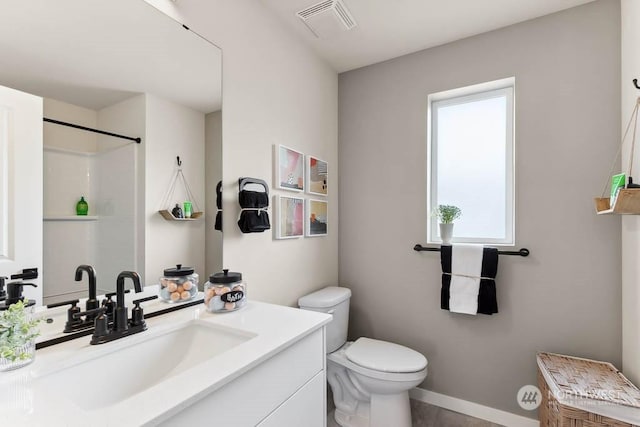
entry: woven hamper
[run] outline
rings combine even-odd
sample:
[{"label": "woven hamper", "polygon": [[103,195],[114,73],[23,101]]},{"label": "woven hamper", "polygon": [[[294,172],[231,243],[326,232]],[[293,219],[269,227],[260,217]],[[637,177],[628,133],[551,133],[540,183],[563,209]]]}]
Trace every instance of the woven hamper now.
[{"label": "woven hamper", "polygon": [[548,427],[639,427],[638,422],[628,423],[629,419],[640,420],[640,391],[612,365],[608,363],[549,353],[537,353],[538,373],[538,386],[542,394],[542,402],[539,408],[540,426]]}]

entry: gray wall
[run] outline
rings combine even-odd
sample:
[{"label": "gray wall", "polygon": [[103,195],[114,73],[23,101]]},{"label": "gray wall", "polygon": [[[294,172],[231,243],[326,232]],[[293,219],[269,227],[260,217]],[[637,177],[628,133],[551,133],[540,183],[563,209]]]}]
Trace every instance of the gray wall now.
[{"label": "gray wall", "polygon": [[[350,337],[366,336],[394,341],[424,353],[429,361],[429,374],[422,388],[531,417],[537,414],[521,410],[515,400],[519,387],[536,382],[536,351],[550,351],[621,363],[620,217],[596,217],[592,199],[601,191],[620,139],[620,8],[618,0],[601,1],[339,75],[340,239],[339,283],[353,290]],[[499,315],[470,317],[440,310],[440,270],[438,254],[413,252],[413,244],[426,242],[426,106],[427,94],[511,76],[516,76],[516,246],[530,248],[531,257],[501,257],[497,283]]]}]

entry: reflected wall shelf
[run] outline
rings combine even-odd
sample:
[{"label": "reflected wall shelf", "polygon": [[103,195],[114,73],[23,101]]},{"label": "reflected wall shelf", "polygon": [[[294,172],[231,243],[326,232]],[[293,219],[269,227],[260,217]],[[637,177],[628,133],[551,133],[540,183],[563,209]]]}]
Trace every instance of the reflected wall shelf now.
[{"label": "reflected wall shelf", "polygon": [[[182,163],[180,156],[176,156],[177,168],[172,178],[168,189],[160,206],[170,206],[174,205],[169,201],[173,199],[173,195],[177,181],[181,180],[188,200],[192,202],[192,207],[193,211],[189,218],[178,218],[173,215],[170,207],[166,209],[162,209],[158,211],[165,220],[172,221],[192,221],[197,220],[203,216],[204,212],[200,211],[198,204],[192,193],[181,168]],[[179,206],[177,202],[175,206]]]},{"label": "reflected wall shelf", "polygon": [[620,189],[614,205],[611,209],[609,205],[609,198],[595,198],[596,209],[597,215],[614,214],[640,214],[640,189],[630,189]]},{"label": "reflected wall shelf", "polygon": [[159,210],[161,211],[157,211],[162,215],[164,219],[171,221],[193,221],[197,220],[202,217],[203,213],[204,212],[193,212],[190,218],[177,218],[172,215],[172,213],[167,210]]},{"label": "reflected wall shelf", "polygon": [[99,216],[77,215],[70,215],[66,216],[62,215],[53,215],[49,216],[44,216],[43,219],[45,221],[81,221],[79,222],[86,221],[94,221],[98,220]]}]

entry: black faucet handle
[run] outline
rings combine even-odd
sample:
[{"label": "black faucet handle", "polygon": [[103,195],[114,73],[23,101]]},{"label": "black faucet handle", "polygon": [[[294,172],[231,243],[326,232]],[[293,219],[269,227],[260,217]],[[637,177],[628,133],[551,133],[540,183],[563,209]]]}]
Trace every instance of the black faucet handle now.
[{"label": "black faucet handle", "polygon": [[15,274],[11,275],[11,279],[15,279],[30,280],[38,278],[38,269],[36,268],[27,268],[22,270],[22,273]]},{"label": "black faucet handle", "polygon": [[83,316],[90,316],[95,315],[99,316],[105,313],[106,309],[105,307],[102,307],[90,310],[89,310],[82,312],[78,312],[73,314],[73,319],[78,319]]},{"label": "black faucet handle", "polygon": [[132,301],[133,305],[134,303],[136,307],[139,307],[141,303],[157,299],[159,297],[156,295],[152,295],[154,296],[151,296],[135,300]]},{"label": "black faucet handle", "polygon": [[78,298],[74,300],[71,300],[59,302],[51,304],[49,304],[45,307],[49,308],[47,309],[59,307],[67,305],[71,305],[71,308],[74,308],[79,302]]},{"label": "black faucet handle", "polygon": [[137,327],[141,327],[146,329],[146,326],[144,318],[143,309],[139,306],[143,302],[150,301],[158,298],[157,295],[147,297],[132,301],[135,305],[132,311],[131,326]]},{"label": "black faucet handle", "polygon": [[[105,298],[110,299],[118,294],[116,293],[118,292],[112,292],[104,294]],[[123,292],[126,294],[131,292],[131,289],[127,289]]]}]

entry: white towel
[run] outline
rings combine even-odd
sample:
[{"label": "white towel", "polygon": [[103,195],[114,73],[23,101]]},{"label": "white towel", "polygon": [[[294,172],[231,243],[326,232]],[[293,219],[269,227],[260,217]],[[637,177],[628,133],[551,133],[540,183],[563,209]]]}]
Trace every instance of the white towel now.
[{"label": "white towel", "polygon": [[483,249],[483,245],[453,245],[452,248],[450,295],[449,302],[449,310],[453,312],[476,315],[478,308],[478,296],[482,269]]}]

